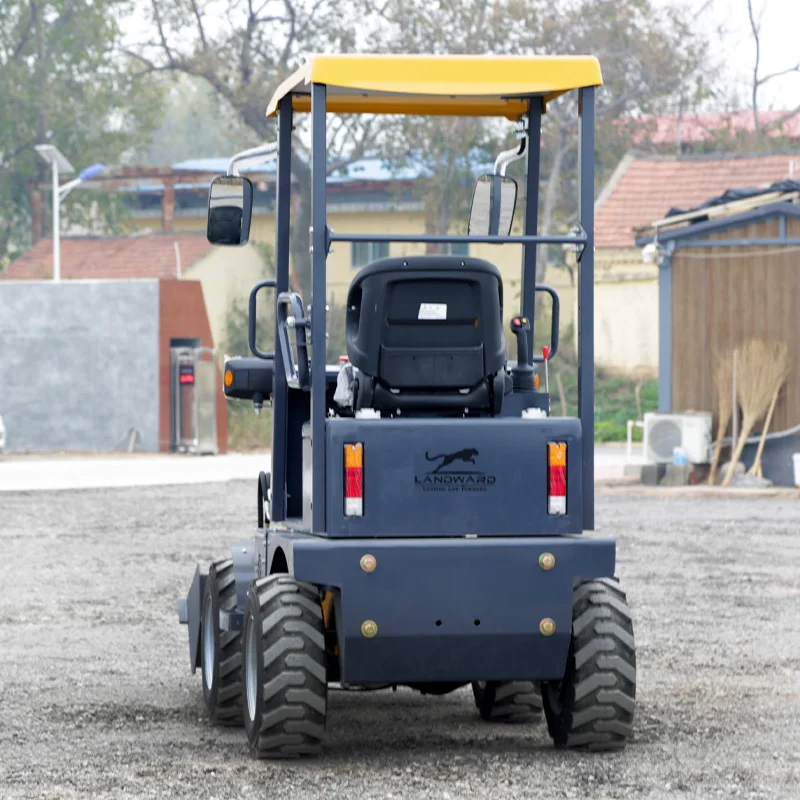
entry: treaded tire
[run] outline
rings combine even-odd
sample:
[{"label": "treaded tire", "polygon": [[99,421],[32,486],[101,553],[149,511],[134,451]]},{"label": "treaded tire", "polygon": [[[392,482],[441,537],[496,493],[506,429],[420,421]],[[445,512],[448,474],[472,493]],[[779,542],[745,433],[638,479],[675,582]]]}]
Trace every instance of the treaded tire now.
[{"label": "treaded tire", "polygon": [[542,694],[538,683],[529,681],[514,681],[512,682],[473,682],[472,687],[475,703],[483,720],[510,723],[523,723],[537,720],[542,714]]},{"label": "treaded tire", "polygon": [[245,728],[253,755],[259,758],[292,758],[319,754],[324,733],[327,707],[327,679],[323,617],[318,588],[286,574],[275,574],[253,582],[249,590],[244,619],[244,687],[243,692]]},{"label": "treaded tire", "polygon": [[599,578],[575,586],[573,594],[573,616],[571,640],[564,677],[561,682],[543,682],[543,703],[549,731],[556,747],[601,751],[622,749],[632,735],[635,705],[636,665],[633,628],[625,594],[615,579]]},{"label": "treaded tire", "polygon": [[232,560],[218,560],[211,564],[205,585],[201,634],[201,671],[205,703],[211,721],[216,724],[236,726],[242,724],[242,674],[241,631],[221,631],[219,627],[219,610],[235,611],[237,605],[234,568]]}]

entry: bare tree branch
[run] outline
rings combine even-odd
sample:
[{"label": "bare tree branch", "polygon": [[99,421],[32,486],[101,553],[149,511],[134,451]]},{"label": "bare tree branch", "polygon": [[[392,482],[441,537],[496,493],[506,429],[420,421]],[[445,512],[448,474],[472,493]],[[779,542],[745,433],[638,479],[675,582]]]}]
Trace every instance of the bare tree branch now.
[{"label": "bare tree branch", "polygon": [[171,66],[178,69],[178,63],[173,54],[166,37],[164,30],[161,14],[157,0],[151,0],[154,20],[156,24],[161,44],[165,54]]},{"label": "bare tree branch", "polygon": [[761,137],[761,131],[758,107],[758,90],[759,86],[758,75],[760,60],[760,31],[754,15],[752,0],[747,0],[748,14],[755,46],[755,57],[753,69],[753,79],[751,96],[752,98],[752,111],[755,130],[758,136]]},{"label": "bare tree branch", "polygon": [[792,119],[800,113],[800,104],[798,106],[784,114],[764,127],[764,131],[771,131],[781,127],[786,122]]},{"label": "bare tree branch", "polygon": [[793,66],[773,73],[768,74],[758,79],[757,83],[760,86],[773,79],[779,77],[795,72],[800,72],[800,62]]},{"label": "bare tree branch", "polygon": [[208,44],[206,38],[203,22],[196,0],[190,0],[192,9],[197,23],[198,34],[200,39],[203,51],[208,53]]},{"label": "bare tree branch", "polygon": [[38,17],[38,4],[32,0],[30,4],[30,12],[27,23],[20,35],[19,40],[9,59],[11,61],[16,60],[29,40],[35,19]]}]

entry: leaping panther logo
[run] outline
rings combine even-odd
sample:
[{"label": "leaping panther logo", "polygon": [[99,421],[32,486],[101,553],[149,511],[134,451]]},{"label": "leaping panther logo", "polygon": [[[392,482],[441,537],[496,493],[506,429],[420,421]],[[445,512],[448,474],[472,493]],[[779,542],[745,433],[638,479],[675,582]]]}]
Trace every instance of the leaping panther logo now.
[{"label": "leaping panther logo", "polygon": [[426,450],[425,456],[426,460],[433,461],[442,460],[435,469],[433,469],[431,474],[439,473],[442,469],[458,461],[475,465],[476,464],[475,457],[479,455],[479,450],[472,448],[466,448],[453,453],[430,456]]}]

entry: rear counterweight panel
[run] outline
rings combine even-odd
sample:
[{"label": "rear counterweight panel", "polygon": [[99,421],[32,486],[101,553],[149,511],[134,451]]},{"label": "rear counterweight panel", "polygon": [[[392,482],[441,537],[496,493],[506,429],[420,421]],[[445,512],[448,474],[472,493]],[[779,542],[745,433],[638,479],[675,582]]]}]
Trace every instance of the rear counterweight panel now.
[{"label": "rear counterweight panel", "polygon": [[[340,419],[327,420],[327,536],[332,537],[375,537],[462,536],[469,533],[484,536],[542,536],[582,532],[582,490],[581,423],[577,418],[395,419]],[[565,516],[550,516],[547,512],[547,442],[552,440],[567,442],[567,508]],[[354,442],[364,443],[363,495],[363,517],[345,517],[343,445]]]},{"label": "rear counterweight panel", "polygon": [[[336,540],[295,533],[269,532],[268,539],[269,558],[280,547],[286,556],[290,572],[300,580],[337,589],[336,618],[342,680],[351,683],[467,682],[473,680],[555,679],[562,676],[570,640],[574,581],[614,575],[615,547],[613,540],[575,537],[406,539]],[[363,555],[375,556],[375,569],[368,573],[361,565]],[[553,555],[556,564],[548,571],[539,564],[543,554]],[[540,626],[547,618],[555,623],[555,633],[544,635]],[[363,627],[368,620],[377,625],[377,635],[365,637]]]}]

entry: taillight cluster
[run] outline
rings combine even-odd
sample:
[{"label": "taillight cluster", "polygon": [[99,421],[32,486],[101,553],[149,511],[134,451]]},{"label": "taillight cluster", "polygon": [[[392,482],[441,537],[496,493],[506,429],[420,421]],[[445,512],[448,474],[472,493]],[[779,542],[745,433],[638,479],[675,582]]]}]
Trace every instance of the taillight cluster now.
[{"label": "taillight cluster", "polygon": [[[567,442],[547,442],[548,514],[558,516],[567,515]],[[363,488],[364,464],[363,443],[349,443],[344,445],[344,516],[363,516]]]},{"label": "taillight cluster", "polygon": [[567,478],[566,474],[567,456],[567,446],[565,442],[548,442],[548,515],[565,515],[567,500]]},{"label": "taillight cluster", "polygon": [[345,488],[345,516],[363,516],[363,443],[358,443],[344,444]]}]

